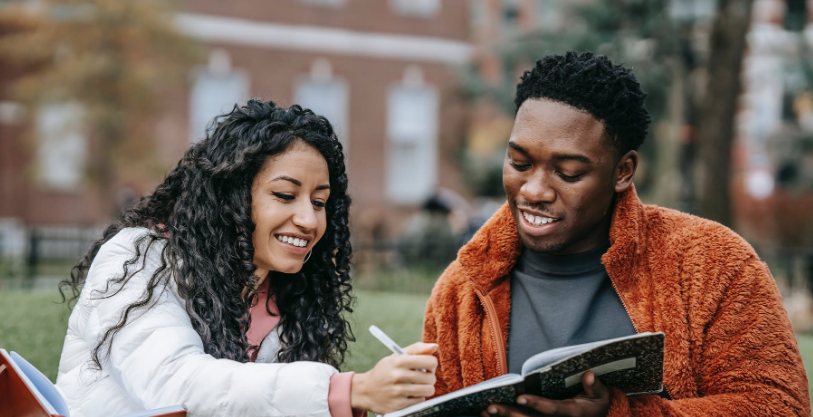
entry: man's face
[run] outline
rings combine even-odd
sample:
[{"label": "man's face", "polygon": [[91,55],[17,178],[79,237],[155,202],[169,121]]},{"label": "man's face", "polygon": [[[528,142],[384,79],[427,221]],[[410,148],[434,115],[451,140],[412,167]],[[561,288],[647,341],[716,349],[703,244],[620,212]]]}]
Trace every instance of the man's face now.
[{"label": "man's face", "polygon": [[561,255],[585,252],[602,244],[608,237],[614,194],[625,190],[631,185],[637,163],[637,153],[631,151],[618,160],[614,151],[604,140],[605,129],[602,123],[591,115],[563,103],[542,99],[529,99],[522,104],[518,111],[509,142],[503,169],[503,182],[512,214],[517,224],[520,237],[525,246],[533,251]]}]

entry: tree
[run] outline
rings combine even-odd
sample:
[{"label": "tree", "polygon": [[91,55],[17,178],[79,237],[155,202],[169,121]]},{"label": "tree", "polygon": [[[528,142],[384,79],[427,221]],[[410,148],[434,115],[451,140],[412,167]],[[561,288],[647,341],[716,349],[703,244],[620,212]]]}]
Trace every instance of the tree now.
[{"label": "tree", "polygon": [[712,29],[707,70],[707,80],[704,97],[699,112],[698,134],[699,154],[696,159],[699,165],[700,211],[701,216],[732,226],[732,216],[729,187],[731,179],[731,149],[735,133],[734,125],[738,99],[741,88],[741,74],[743,58],[746,45],[746,36],[750,23],[753,0],[719,0],[717,13]]},{"label": "tree", "polygon": [[0,60],[22,68],[22,76],[15,80],[10,94],[34,111],[50,103],[64,103],[79,106],[82,110],[82,122],[88,129],[92,139],[89,176],[97,184],[106,213],[113,213],[121,163],[143,163],[152,159],[154,140],[151,133],[151,119],[159,109],[165,90],[184,82],[190,65],[197,56],[196,43],[176,31],[172,23],[172,11],[164,0],[44,0],[39,2],[15,3],[0,10],[0,27],[15,28],[0,37]]},{"label": "tree", "polygon": [[[471,98],[485,97],[496,103],[507,115],[515,112],[513,101],[520,68],[524,70],[545,54],[563,53],[569,50],[590,51],[608,56],[612,61],[633,69],[647,96],[647,107],[653,119],[653,129],[668,116],[668,98],[673,80],[681,74],[676,74],[675,69],[683,58],[683,38],[674,35],[678,32],[670,17],[667,0],[597,0],[586,4],[574,6],[565,31],[542,28],[517,38],[504,40],[494,47],[494,53],[499,57],[506,75],[498,85],[490,84],[479,75],[477,66],[473,66],[462,74],[461,81],[464,93]],[[653,175],[645,176],[639,175],[636,184],[640,193],[654,187]],[[639,151],[647,156],[645,160],[654,161],[657,146],[649,139]],[[501,165],[490,171],[501,175],[502,157],[493,159]],[[482,182],[494,182],[489,177]]]}]

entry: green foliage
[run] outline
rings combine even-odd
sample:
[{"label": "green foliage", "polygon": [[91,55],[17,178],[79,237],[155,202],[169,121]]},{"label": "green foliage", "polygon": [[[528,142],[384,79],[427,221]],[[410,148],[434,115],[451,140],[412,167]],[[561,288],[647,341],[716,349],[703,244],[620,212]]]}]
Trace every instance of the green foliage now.
[{"label": "green foliage", "polygon": [[14,99],[28,106],[33,117],[42,105],[69,103],[78,105],[82,109],[83,123],[98,141],[94,144],[93,161],[90,165],[90,176],[100,182],[107,201],[113,201],[111,185],[119,179],[121,167],[140,165],[139,176],[154,158],[154,143],[151,119],[160,109],[166,92],[184,83],[191,63],[198,57],[197,43],[177,32],[172,21],[172,11],[166,0],[44,0],[32,6],[21,3],[0,9],[0,62],[14,68],[17,75],[10,92]]},{"label": "green foliage", "polygon": [[[507,114],[513,114],[515,110],[513,100],[518,79],[518,69],[525,70],[544,55],[559,54],[572,50],[583,52],[588,51],[608,56],[613,62],[632,69],[647,95],[646,105],[653,120],[652,128],[666,117],[670,85],[675,76],[674,68],[690,45],[689,28],[677,25],[669,16],[667,0],[599,0],[588,4],[574,6],[568,13],[571,17],[567,23],[567,29],[553,31],[543,28],[515,39],[508,39],[494,46],[494,52],[501,60],[506,76],[496,85],[488,83],[480,76],[476,67],[472,66],[466,69],[460,77],[463,93],[471,99],[485,98],[494,102]],[[651,135],[639,150],[645,159],[654,160],[655,147]],[[646,192],[650,178],[645,178],[643,182],[635,182],[640,191]]]}]

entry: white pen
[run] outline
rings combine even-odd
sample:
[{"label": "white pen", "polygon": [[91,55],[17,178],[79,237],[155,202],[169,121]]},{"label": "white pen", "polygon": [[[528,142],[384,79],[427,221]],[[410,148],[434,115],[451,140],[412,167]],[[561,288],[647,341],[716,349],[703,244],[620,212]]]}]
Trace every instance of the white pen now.
[{"label": "white pen", "polygon": [[[407,353],[395,342],[381,330],[375,325],[370,325],[369,330],[373,336],[377,338],[383,344],[394,353],[403,355]],[[425,372],[427,371],[423,369],[418,369],[418,371]]]}]

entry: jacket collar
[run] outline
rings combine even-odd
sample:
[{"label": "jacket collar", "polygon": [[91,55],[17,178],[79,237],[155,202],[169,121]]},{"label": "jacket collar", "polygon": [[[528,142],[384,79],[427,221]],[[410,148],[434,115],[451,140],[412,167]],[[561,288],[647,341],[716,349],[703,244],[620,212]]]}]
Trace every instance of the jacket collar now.
[{"label": "jacket collar", "polygon": [[[503,278],[509,274],[521,252],[521,242],[519,238],[515,221],[506,202],[482,227],[458,253],[458,260],[477,289],[487,293]],[[606,268],[621,271],[625,270],[629,267],[634,256],[642,253],[645,246],[645,209],[632,185],[628,190],[621,194],[617,195],[610,228],[610,237],[611,247],[602,258]],[[622,273],[613,275],[622,276],[627,275]]]}]

